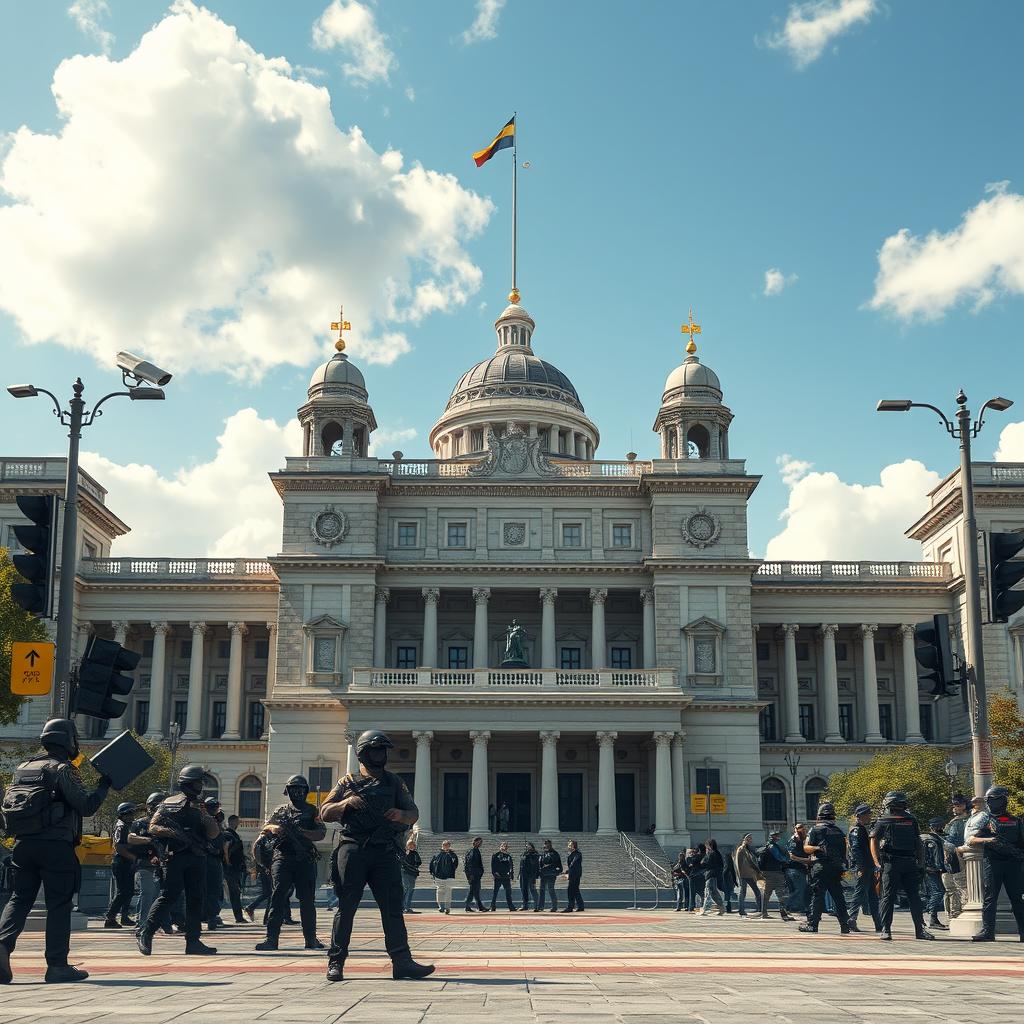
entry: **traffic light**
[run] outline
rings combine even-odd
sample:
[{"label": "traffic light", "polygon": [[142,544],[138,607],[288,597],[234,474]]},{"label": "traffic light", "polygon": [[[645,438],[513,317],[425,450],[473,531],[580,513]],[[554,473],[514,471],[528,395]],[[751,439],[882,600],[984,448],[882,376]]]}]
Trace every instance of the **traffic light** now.
[{"label": "traffic light", "polygon": [[1024,533],[992,533],[988,534],[986,547],[989,620],[993,622],[1007,623],[1010,615],[1024,607],[1024,590],[1010,590],[1014,585],[1024,579],[1024,559],[1014,561],[1014,556],[1024,548]]},{"label": "traffic light", "polygon": [[18,509],[35,525],[17,525],[13,527],[15,537],[27,553],[15,553],[12,557],[13,568],[29,582],[12,584],[11,591],[13,601],[27,612],[41,618],[50,617],[52,605],[52,590],[56,533],[56,497],[52,496],[17,496]]},{"label": "traffic light", "polygon": [[948,615],[943,614],[934,616],[931,622],[918,623],[915,627],[915,655],[919,665],[918,676],[919,682],[924,681],[931,684],[931,696],[938,698],[956,695],[957,682],[954,677]]},{"label": "traffic light", "polygon": [[94,637],[90,639],[80,665],[78,681],[71,712],[108,720],[121,718],[128,704],[114,698],[130,694],[136,679],[120,673],[132,672],[138,665],[142,655],[125,649],[115,641]]}]

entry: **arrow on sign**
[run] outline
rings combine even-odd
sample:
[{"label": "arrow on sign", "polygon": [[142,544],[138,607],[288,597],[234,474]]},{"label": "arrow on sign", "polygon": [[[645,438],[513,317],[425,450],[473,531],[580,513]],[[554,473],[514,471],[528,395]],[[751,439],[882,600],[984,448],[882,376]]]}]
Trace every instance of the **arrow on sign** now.
[{"label": "arrow on sign", "polygon": [[37,651],[31,650],[25,657],[30,662],[30,666],[34,667],[37,659],[41,657]]}]

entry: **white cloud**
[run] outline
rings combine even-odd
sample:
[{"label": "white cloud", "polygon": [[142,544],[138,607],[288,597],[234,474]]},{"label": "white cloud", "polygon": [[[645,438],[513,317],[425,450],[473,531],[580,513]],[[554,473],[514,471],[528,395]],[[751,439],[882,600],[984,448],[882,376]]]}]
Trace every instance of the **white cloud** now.
[{"label": "white cloud", "polygon": [[414,428],[398,428],[390,429],[385,427],[376,429],[371,435],[368,453],[370,457],[390,459],[393,451],[397,450],[393,446],[415,439],[418,431]]},{"label": "white cloud", "polygon": [[785,23],[780,31],[768,37],[765,41],[770,48],[787,50],[798,68],[802,69],[819,58],[831,42],[843,33],[857,25],[868,21],[877,9],[876,0],[811,0],[791,5]]},{"label": "white cloud", "polygon": [[497,37],[497,27],[500,14],[505,5],[506,0],[476,0],[476,10],[475,19],[468,29],[462,33],[462,41],[467,45]]},{"label": "white cloud", "polygon": [[114,35],[101,27],[100,20],[110,14],[109,6],[106,0],[75,0],[68,9],[68,14],[76,23],[81,32],[97,42],[101,47],[104,53],[109,53],[115,39]]},{"label": "white cloud", "polygon": [[415,102],[416,98],[416,94],[413,87],[410,86],[405,89],[405,95],[409,102]]},{"label": "white cloud", "polygon": [[905,227],[884,241],[878,255],[879,269],[869,307],[888,312],[904,320],[939,318],[958,302],[970,301],[977,310],[1001,293],[1024,293],[1024,196],[1009,191],[1005,181],[987,186],[988,196],[966,212],[959,226],[944,234],[934,230],[923,238],[914,237]]},{"label": "white cloud", "polygon": [[211,461],[164,476],[151,466],[135,464],[121,465],[93,452],[82,452],[81,465],[108,489],[108,506],[133,529],[131,533],[116,542],[113,555],[260,557],[280,551],[282,526],[281,501],[267,477],[267,473],[285,466],[285,457],[302,454],[301,426],[294,419],[281,426],[272,419],[261,419],[253,408],[243,409],[229,416],[217,441],[217,450]]},{"label": "white cloud", "polygon": [[1016,422],[1005,425],[1000,433],[998,444],[994,454],[995,461],[1024,462],[1024,422]]},{"label": "white cloud", "polygon": [[377,81],[388,82],[390,73],[397,65],[397,58],[389,48],[387,38],[377,26],[373,9],[357,0],[332,0],[313,27],[313,45],[320,50],[340,49],[352,59],[342,65],[343,72],[354,84],[365,86]]},{"label": "white cloud", "polygon": [[341,300],[354,326],[350,351],[355,359],[390,362],[408,348],[403,326],[463,304],[478,290],[482,275],[463,245],[486,225],[494,206],[447,175],[413,164],[405,170],[401,152],[373,150],[357,127],[338,129],[326,89],[294,75],[286,60],[261,56],[215,15],[182,0],[119,62],[103,56],[77,56],[60,64],[52,87],[63,123],[56,135],[22,128],[7,138],[0,174],[0,293],[0,309],[13,316],[27,342],[53,341],[93,355],[108,366],[119,349],[143,352],[172,370],[223,370],[249,379],[280,363],[304,366],[329,353],[328,323]]},{"label": "white cloud", "polygon": [[811,464],[785,455],[778,460],[782,477],[790,492],[787,508],[779,515],[785,527],[767,543],[766,558],[807,560],[830,559],[917,559],[921,558],[920,545],[903,537],[903,533],[928,507],[927,493],[938,484],[941,478],[918,461],[910,460],[887,466],[882,470],[877,484],[853,484],[844,482],[833,472],[812,471]]},{"label": "white cloud", "polygon": [[763,294],[769,297],[778,295],[787,287],[795,283],[798,279],[798,275],[794,273],[786,275],[777,268],[770,268],[765,271]]}]

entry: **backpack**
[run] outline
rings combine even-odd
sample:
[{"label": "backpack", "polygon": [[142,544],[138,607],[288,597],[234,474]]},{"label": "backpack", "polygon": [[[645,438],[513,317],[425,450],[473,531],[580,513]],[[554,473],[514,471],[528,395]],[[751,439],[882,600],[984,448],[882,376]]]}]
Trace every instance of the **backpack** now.
[{"label": "backpack", "polygon": [[755,854],[758,869],[763,872],[774,870],[778,862],[772,853],[772,844],[768,843],[758,849]]},{"label": "backpack", "polygon": [[51,771],[45,766],[28,764],[15,770],[9,787],[4,795],[0,812],[4,830],[9,837],[18,838],[37,834],[53,823],[59,815],[55,814],[58,803]]},{"label": "backpack", "polygon": [[259,836],[255,842],[252,848],[255,861],[258,867],[268,871],[273,859],[273,843],[265,836]]}]

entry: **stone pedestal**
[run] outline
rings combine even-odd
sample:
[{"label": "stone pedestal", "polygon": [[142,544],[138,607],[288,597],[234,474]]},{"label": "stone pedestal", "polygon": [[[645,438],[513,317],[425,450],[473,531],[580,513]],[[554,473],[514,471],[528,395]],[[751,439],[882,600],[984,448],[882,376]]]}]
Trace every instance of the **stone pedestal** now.
[{"label": "stone pedestal", "polygon": [[[959,854],[965,866],[967,881],[967,894],[961,914],[950,921],[950,934],[959,937],[968,937],[982,930],[982,913],[983,885],[981,868],[983,856],[977,849],[969,847]],[[1008,899],[1002,890],[997,907],[996,924],[996,934],[1018,935],[1016,923]]]}]

